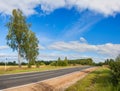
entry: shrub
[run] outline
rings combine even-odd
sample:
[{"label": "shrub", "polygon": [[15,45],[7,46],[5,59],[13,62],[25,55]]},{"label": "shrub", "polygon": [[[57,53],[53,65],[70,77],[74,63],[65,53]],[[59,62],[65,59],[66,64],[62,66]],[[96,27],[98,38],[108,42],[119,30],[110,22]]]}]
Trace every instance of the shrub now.
[{"label": "shrub", "polygon": [[45,65],[45,63],[44,62],[40,62],[40,65]]},{"label": "shrub", "polygon": [[54,60],[54,62],[51,62],[50,65],[53,66],[57,66],[57,64]]},{"label": "shrub", "polygon": [[110,63],[110,68],[112,71],[112,80],[114,85],[118,85],[120,82],[120,55],[115,59],[116,60]]},{"label": "shrub", "polygon": [[37,61],[36,66],[37,69],[38,67],[39,69],[40,65]]}]

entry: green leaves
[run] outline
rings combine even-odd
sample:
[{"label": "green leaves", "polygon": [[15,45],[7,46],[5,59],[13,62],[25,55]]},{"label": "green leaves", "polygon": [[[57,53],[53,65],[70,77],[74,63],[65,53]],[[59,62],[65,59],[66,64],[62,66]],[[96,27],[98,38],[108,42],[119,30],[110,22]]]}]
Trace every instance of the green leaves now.
[{"label": "green leaves", "polygon": [[29,29],[28,30],[29,27],[26,23],[25,17],[22,15],[22,10],[21,12],[18,8],[18,10],[14,9],[12,14],[13,14],[10,19],[10,20],[6,25],[8,28],[8,33],[6,37],[7,40],[7,44],[13,49],[13,51],[17,50],[17,52],[19,47],[20,51],[20,53],[21,57],[24,52],[22,49],[22,46],[25,39],[23,39],[27,36],[25,34],[27,33]]},{"label": "green leaves", "polygon": [[115,59],[116,60],[110,63],[110,68],[112,71],[113,80],[112,80],[115,86],[116,85],[120,83],[120,55]]},{"label": "green leaves", "polygon": [[[18,61],[20,60],[19,58],[20,56],[25,57],[28,61],[29,59],[29,63],[31,61],[35,61],[35,60],[37,57],[39,53],[38,52],[38,40],[35,35],[36,34],[29,30],[29,29],[31,25],[32,24],[27,24],[25,16],[23,16],[22,11],[18,9],[16,10],[15,8],[12,13],[12,17],[11,15],[9,22],[6,25],[6,26],[8,29],[8,33],[6,37],[7,41],[7,45],[11,47],[13,50],[14,52],[15,50],[18,51]],[[20,61],[19,64],[20,66]]]},{"label": "green leaves", "polygon": [[39,53],[38,50],[39,50],[38,45],[39,42],[35,35],[35,33],[33,33],[33,32],[29,30],[29,32],[27,34],[27,38],[24,43],[26,43],[24,45],[24,49],[26,56],[25,54],[25,58],[29,61],[34,61],[34,63]]}]

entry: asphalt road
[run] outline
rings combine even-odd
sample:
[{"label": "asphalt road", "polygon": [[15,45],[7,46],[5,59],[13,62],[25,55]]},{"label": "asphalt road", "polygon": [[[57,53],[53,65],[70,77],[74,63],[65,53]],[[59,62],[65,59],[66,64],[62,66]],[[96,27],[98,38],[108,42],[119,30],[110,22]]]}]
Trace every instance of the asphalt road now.
[{"label": "asphalt road", "polygon": [[4,89],[17,86],[23,85],[36,82],[44,80],[55,77],[71,73],[77,71],[81,71],[87,68],[90,68],[90,66],[86,66],[88,67],[82,67],[70,68],[55,70],[50,71],[38,72],[27,73],[21,74],[7,75],[0,76],[0,90],[3,89]]}]

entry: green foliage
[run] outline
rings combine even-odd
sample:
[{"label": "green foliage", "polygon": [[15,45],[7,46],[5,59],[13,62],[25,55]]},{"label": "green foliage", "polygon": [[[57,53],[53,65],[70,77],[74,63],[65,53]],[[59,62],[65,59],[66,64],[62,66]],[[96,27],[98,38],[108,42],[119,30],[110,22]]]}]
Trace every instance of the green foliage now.
[{"label": "green foliage", "polygon": [[32,67],[30,63],[28,63],[28,68],[31,68]]},{"label": "green foliage", "polygon": [[23,62],[22,61],[21,65],[27,65],[27,63]]},{"label": "green foliage", "polygon": [[28,68],[31,68],[33,64],[34,66],[35,62],[36,61],[29,61],[28,64]]},{"label": "green foliage", "polygon": [[106,61],[105,59],[104,65],[109,65],[113,62],[115,61],[112,59],[107,59]]},{"label": "green foliage", "polygon": [[112,62],[108,65],[110,65],[110,69],[112,70],[112,80],[114,85],[116,85],[120,84],[120,55],[115,59],[116,60]]},{"label": "green foliage", "polygon": [[64,60],[65,66],[68,66],[68,60],[66,56]]},{"label": "green foliage", "polygon": [[23,46],[25,54],[25,58],[27,59],[29,63],[31,62],[35,62],[36,59],[39,54],[38,49],[39,51],[38,47],[38,43],[39,43],[37,38],[36,37],[34,32],[33,34],[33,32],[29,30],[27,33],[27,40],[25,41]]},{"label": "green foliage", "polygon": [[18,52],[18,47],[20,49],[20,53],[22,56],[22,49],[23,41],[25,40],[27,31],[28,31],[29,26],[26,24],[25,17],[23,16],[21,11],[19,10],[14,9],[12,13],[12,15],[10,19],[10,20],[6,25],[8,28],[8,33],[6,39],[7,39],[7,43],[13,50],[17,50]]},{"label": "green foliage", "polygon": [[45,63],[44,62],[40,62],[40,65],[45,65]]},{"label": "green foliage", "polygon": [[40,66],[39,62],[36,62],[36,68],[39,68]]},{"label": "green foliage", "polygon": [[[17,61],[12,61],[14,62],[6,62],[7,65],[13,65],[13,66],[18,64],[15,62]],[[5,62],[0,62],[0,65],[5,65]]]},{"label": "green foliage", "polygon": [[23,17],[22,11],[18,9],[16,10],[15,8],[12,13],[12,15],[9,22],[6,25],[8,29],[8,31],[7,38],[6,36],[8,46],[10,46],[13,50],[13,51],[17,50],[18,52],[18,59],[19,67],[21,67],[20,57],[25,57],[27,59],[29,63],[28,65],[30,68],[29,64],[30,65],[32,64],[30,62],[34,61],[34,63],[39,53],[38,50],[38,39],[36,38],[35,33],[34,33],[30,30],[29,29],[31,25],[32,24],[27,24],[25,17],[24,15]]},{"label": "green foliage", "polygon": [[68,60],[66,56],[64,60],[59,59],[61,58],[59,57],[57,61],[51,61],[50,65],[55,66],[63,66],[74,65],[78,64],[85,65],[93,65],[94,62],[93,61],[91,58],[85,59],[80,59]]},{"label": "green foliage", "polygon": [[48,61],[41,60],[37,61],[40,65],[42,61],[45,65],[48,65],[52,63],[54,61]]},{"label": "green foliage", "polygon": [[76,83],[68,88],[66,91],[120,91],[120,86],[116,86],[112,85],[111,78],[111,71],[107,68],[102,67],[93,72],[87,75],[84,79],[80,80]]},{"label": "green foliage", "polygon": [[52,66],[57,66],[57,62],[55,61],[54,61],[49,64]]},{"label": "green foliage", "polygon": [[93,60],[90,58],[86,58],[88,59],[78,59],[72,60],[68,60],[68,64],[73,64],[73,65],[77,64],[86,65],[93,65]]},{"label": "green foliage", "polygon": [[57,66],[67,66],[68,65],[67,58],[66,56],[65,60],[61,60],[59,56],[57,63]]},{"label": "green foliage", "polygon": [[105,64],[102,62],[98,62],[100,63],[96,63],[93,65],[98,66],[103,66]]},{"label": "green foliage", "polygon": [[43,65],[47,65],[44,63],[46,61],[40,62],[42,61],[37,61],[36,63],[35,61],[36,68],[38,68]]},{"label": "green foliage", "polygon": [[23,48],[25,40],[27,40],[27,35],[26,35],[29,29],[30,25],[31,24],[27,24],[26,21],[25,17],[23,16],[22,11],[18,9],[19,10],[14,9],[12,13],[12,16],[11,16],[9,21],[6,25],[8,29],[8,33],[6,37],[7,41],[7,45],[11,47],[13,50],[13,51],[17,50],[18,52],[18,59],[19,67],[21,67],[20,57],[25,55],[23,54],[25,53],[24,50],[24,48]]},{"label": "green foliage", "polygon": [[94,63],[95,66],[98,66],[109,65],[113,62],[115,61],[112,59],[106,59],[105,62]]}]

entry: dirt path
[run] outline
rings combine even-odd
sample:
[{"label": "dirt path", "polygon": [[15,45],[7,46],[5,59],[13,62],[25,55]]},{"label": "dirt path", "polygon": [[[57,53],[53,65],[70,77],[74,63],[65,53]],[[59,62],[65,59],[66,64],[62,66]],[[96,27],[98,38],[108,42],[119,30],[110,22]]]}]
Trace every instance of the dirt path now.
[{"label": "dirt path", "polygon": [[77,81],[81,79],[87,75],[89,73],[95,70],[96,69],[98,68],[96,67],[92,68],[89,68],[85,70],[80,72],[76,72],[66,75],[54,78],[49,79],[41,82],[33,83],[35,84],[30,84],[23,86],[12,88],[4,90],[5,91],[63,91],[68,87],[75,83]]}]

